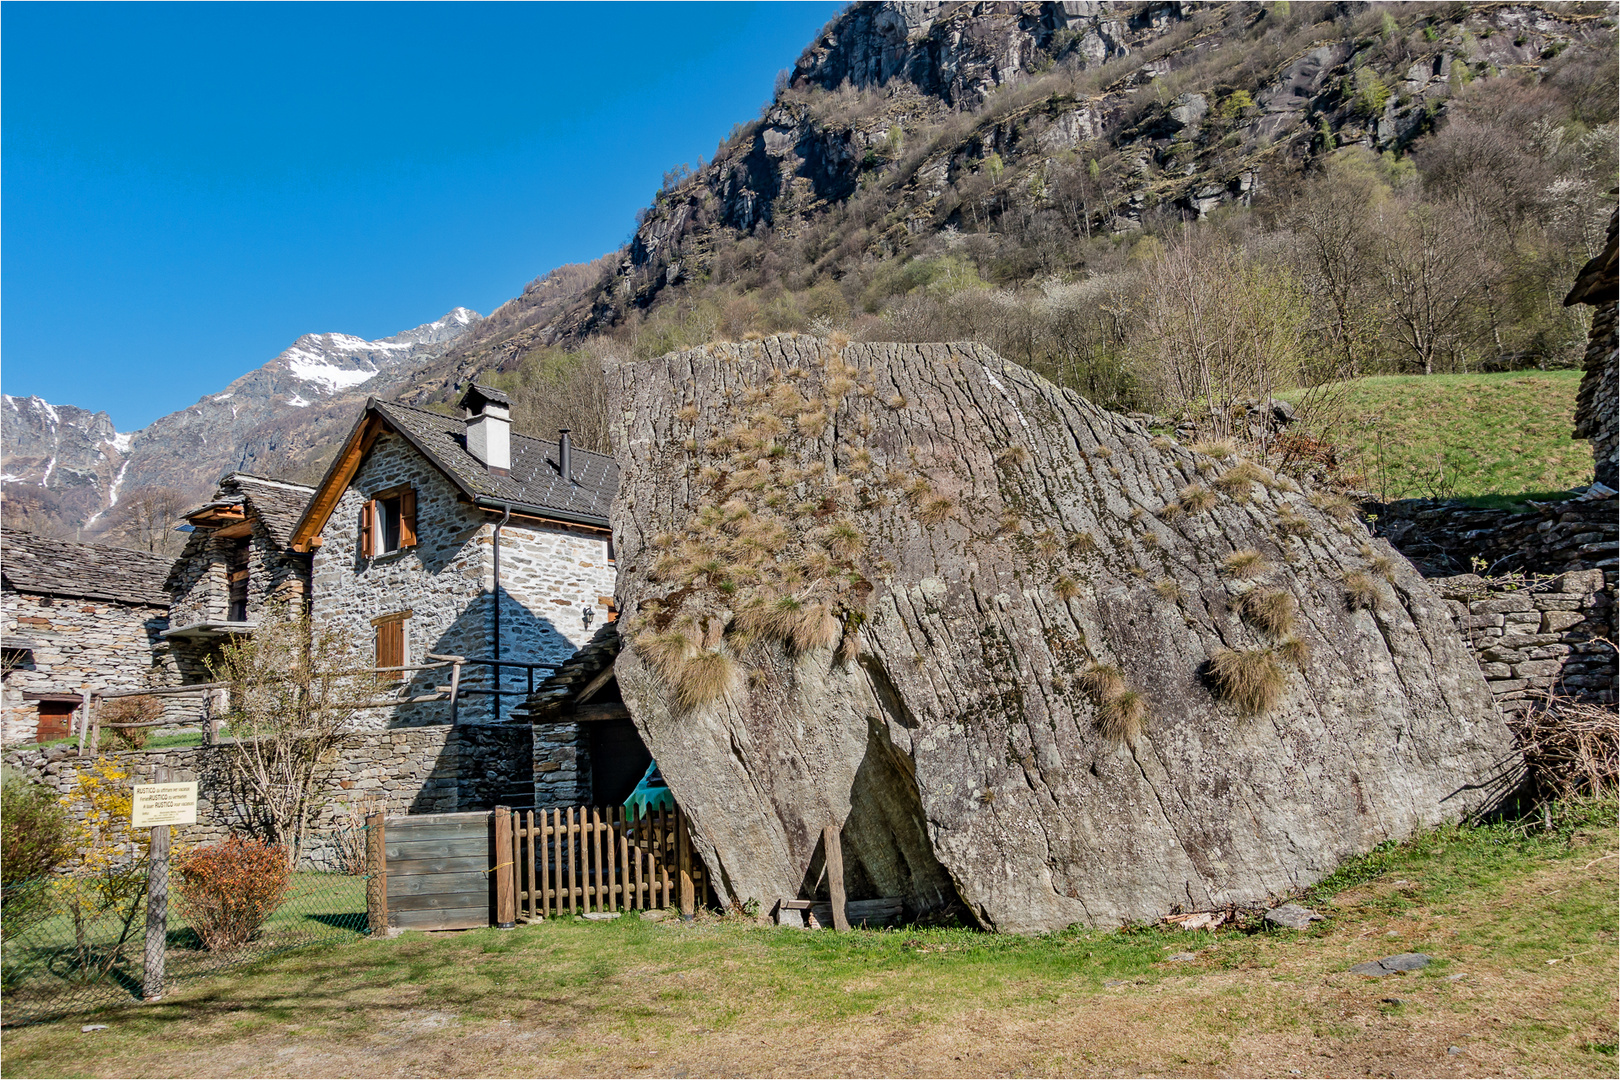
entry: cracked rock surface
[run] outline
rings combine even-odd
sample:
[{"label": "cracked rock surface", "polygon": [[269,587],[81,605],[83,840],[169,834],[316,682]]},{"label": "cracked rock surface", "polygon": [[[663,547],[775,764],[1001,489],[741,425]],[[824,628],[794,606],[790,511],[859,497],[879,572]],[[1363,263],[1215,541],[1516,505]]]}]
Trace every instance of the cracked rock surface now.
[{"label": "cracked rock surface", "polygon": [[[1285,480],[1174,444],[975,345],[849,344],[792,336],[678,352],[610,372],[621,484],[613,515],[626,645],[616,668],[625,701],[681,806],[723,901],[825,896],[820,839],[824,825],[840,825],[849,899],[902,896],[911,916],[960,907],[989,929],[1030,932],[1259,903],[1315,882],[1349,855],[1475,811],[1501,795],[1522,768],[1512,739],[1442,602],[1398,553]],[[1275,658],[1283,682],[1275,704],[1250,716],[1218,692],[1209,664],[1224,649]],[[1256,624],[1243,598],[1262,589],[1289,618],[1286,633]],[[759,614],[812,611],[820,621],[790,633]],[[1138,722],[1105,726],[1131,694]],[[1359,574],[1372,591],[1347,601],[1345,576]],[[705,682],[687,681],[686,656],[699,656]]]}]

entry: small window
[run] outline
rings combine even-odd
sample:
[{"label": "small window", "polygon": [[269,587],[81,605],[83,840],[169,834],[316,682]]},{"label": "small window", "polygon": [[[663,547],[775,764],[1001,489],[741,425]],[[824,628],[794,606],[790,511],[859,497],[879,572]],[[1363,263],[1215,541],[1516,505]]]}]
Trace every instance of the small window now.
[{"label": "small window", "polygon": [[380,492],[366,503],[363,509],[361,525],[361,555],[369,558],[415,546],[417,542],[415,523],[416,501],[414,488],[407,485]]},{"label": "small window", "polygon": [[[376,633],[376,668],[399,668],[407,663],[407,628],[410,611],[383,616],[373,621]],[[408,673],[401,671],[384,671],[379,673],[379,678],[386,682],[404,681]]]},{"label": "small window", "polygon": [[227,553],[226,565],[228,586],[228,603],[227,620],[234,622],[247,622],[250,540],[240,540],[232,543]]}]

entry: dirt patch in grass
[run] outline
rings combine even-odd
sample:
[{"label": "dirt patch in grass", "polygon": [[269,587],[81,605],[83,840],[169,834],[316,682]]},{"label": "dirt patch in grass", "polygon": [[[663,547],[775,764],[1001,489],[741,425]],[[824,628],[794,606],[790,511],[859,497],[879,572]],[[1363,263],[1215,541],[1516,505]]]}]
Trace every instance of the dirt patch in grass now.
[{"label": "dirt patch in grass", "polygon": [[[1443,830],[1355,861],[1309,900],[1330,917],[1306,932],[1068,931],[1039,938],[994,937],[958,929],[809,934],[715,919],[695,923],[561,920],[512,930],[405,936],[290,955],[182,990],[167,1001],[6,1033],[4,1075],[208,1076],[483,1075],[1226,1075],[1613,1076],[1616,1063],[1616,851],[1612,803],[1600,814],[1563,818],[1552,836],[1507,826]],[[1375,979],[1349,973],[1351,965],[1404,951],[1435,958],[1421,971]],[[94,1020],[110,1029],[83,1035],[79,1024]]]}]

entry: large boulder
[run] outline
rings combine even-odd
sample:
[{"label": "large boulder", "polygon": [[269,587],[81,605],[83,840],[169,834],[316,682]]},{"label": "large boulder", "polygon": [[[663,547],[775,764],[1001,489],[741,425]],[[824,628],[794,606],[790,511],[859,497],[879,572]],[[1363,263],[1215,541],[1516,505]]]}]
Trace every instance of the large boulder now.
[{"label": "large boulder", "polygon": [[621,481],[613,519],[627,642],[616,668],[625,701],[679,802],[723,900],[823,896],[821,832],[840,825],[849,897],[903,896],[912,915],[962,906],[986,928],[1026,932],[1263,902],[1309,884],[1375,844],[1481,810],[1516,781],[1523,763],[1445,606],[1403,558],[1369,534],[1348,507],[1211,448],[1196,453],[973,345],[835,344],[790,335],[753,343],[719,344],[620,367],[610,378]]}]

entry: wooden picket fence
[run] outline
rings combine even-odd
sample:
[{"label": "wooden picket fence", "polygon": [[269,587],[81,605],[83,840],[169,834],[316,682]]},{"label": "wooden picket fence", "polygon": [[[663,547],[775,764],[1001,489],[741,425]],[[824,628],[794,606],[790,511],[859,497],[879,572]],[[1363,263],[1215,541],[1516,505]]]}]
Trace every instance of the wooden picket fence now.
[{"label": "wooden picket fence", "polygon": [[[691,914],[708,890],[702,863],[692,853],[686,817],[678,810],[659,811],[639,818],[628,817],[622,807],[575,807],[510,812],[514,879],[512,915],[521,920],[568,914],[677,907],[682,914]],[[501,846],[501,811],[497,810],[497,855]]]}]

